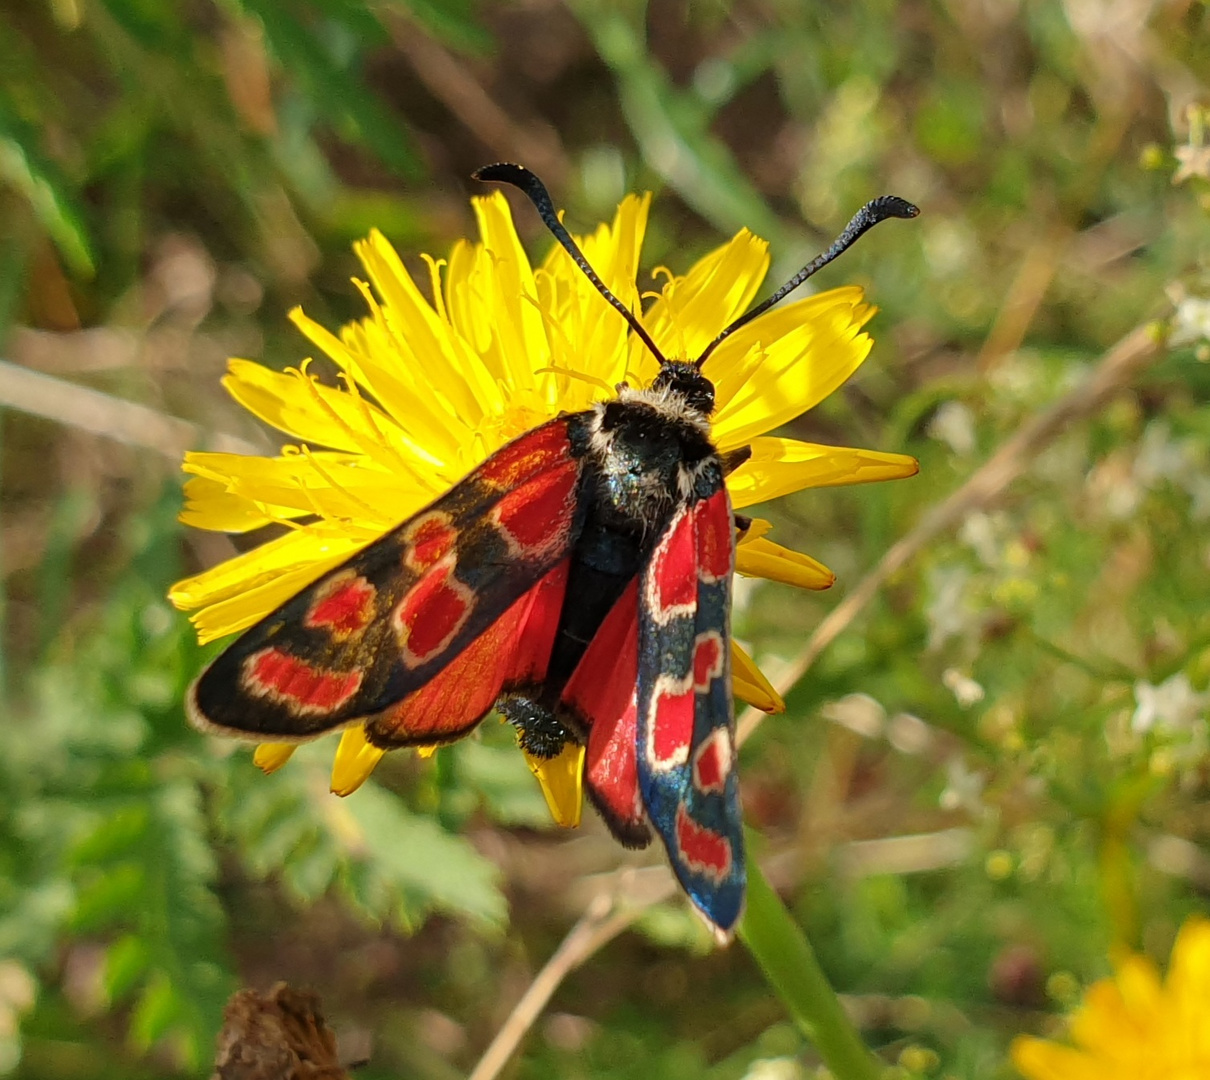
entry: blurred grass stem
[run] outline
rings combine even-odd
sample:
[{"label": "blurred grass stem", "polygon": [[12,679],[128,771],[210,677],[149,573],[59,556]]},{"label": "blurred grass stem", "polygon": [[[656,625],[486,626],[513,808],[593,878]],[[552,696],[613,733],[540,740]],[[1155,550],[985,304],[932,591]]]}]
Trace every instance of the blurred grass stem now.
[{"label": "blurred grass stem", "polygon": [[[579,919],[518,1001],[469,1076],[468,1080],[494,1080],[508,1063],[524,1036],[536,1021],[565,977],[642,915],[650,905],[668,899],[676,890],[670,874],[660,874],[641,901],[620,906],[617,895],[602,892],[593,898],[583,916]],[[642,880],[646,883],[651,881],[651,875],[645,875]]]},{"label": "blurred grass stem", "polygon": [[570,170],[570,164],[556,132],[547,125],[516,120],[494,100],[465,64],[413,21],[400,14],[393,14],[385,21],[394,44],[429,91],[458,117],[466,127],[501,159],[522,161],[554,187],[563,185]]},{"label": "blurred grass stem", "polygon": [[203,445],[215,451],[243,454],[257,454],[261,448],[237,436],[206,431],[197,425],[140,404],[126,400],[0,359],[0,409],[11,408],[132,446],[153,450],[175,463],[186,450]]},{"label": "blurred grass stem", "polygon": [[[809,942],[763,874],[758,861],[753,859],[748,864],[747,906],[739,928],[739,936],[759,965],[767,980],[798,1025],[815,1046],[835,1080],[879,1080],[884,1068],[864,1044],[819,965]],[[759,838],[748,830],[749,850]]]}]

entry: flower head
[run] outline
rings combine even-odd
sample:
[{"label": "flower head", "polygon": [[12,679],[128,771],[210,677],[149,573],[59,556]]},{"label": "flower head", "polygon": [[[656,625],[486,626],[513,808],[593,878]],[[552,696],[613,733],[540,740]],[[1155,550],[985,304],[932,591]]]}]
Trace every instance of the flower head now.
[{"label": "flower head", "polygon": [[1186,921],[1173,947],[1167,976],[1162,980],[1154,964],[1146,957],[1130,954],[1117,968],[1115,975],[1091,985],[1070,1021],[1070,1033],[1076,1047],[1031,1037],[1017,1037],[1012,1046],[1012,1062],[1028,1080],[1196,1080],[1210,1075],[1210,920],[1196,916]]},{"label": "flower head", "polygon": [[[192,616],[203,643],[249,627],[327,571],[432,501],[505,443],[542,422],[614,396],[616,384],[648,385],[659,364],[559,246],[534,267],[516,235],[507,201],[498,193],[473,200],[482,241],[457,243],[446,262],[427,257],[429,300],[386,239],[376,231],[355,247],[370,282],[356,281],[370,314],[334,335],[296,309],[290,317],[309,340],[335,364],[336,385],[318,378],[310,359],[281,374],[245,360],[232,360],[223,384],[240,404],[296,440],[275,457],[190,452],[185,460],[187,502],[181,520],[201,528],[241,533],[274,523],[288,527],[283,535],[174,586],[169,598]],[[720,453],[750,448],[751,456],[726,481],[737,510],[806,487],[859,483],[912,475],[917,462],[902,455],[818,445],[765,434],[820,402],[848,378],[868,354],[872,342],[862,329],[874,312],[854,286],[783,304],[735,332],[712,353],[703,369],[717,392],[711,432]],[[695,356],[751,304],[768,267],[767,244],[745,230],[678,277],[666,271],[663,287],[639,318],[665,356]],[[650,197],[628,196],[611,221],[580,241],[584,253],[605,284],[634,312],[642,307],[636,280]],[[738,543],[737,572],[810,588],[827,588],[834,576],[816,560],[768,540],[769,523],[757,520]],[[579,819],[579,758],[571,750],[552,761],[530,759],[557,818],[570,824]],[[382,754],[357,726],[344,731],[333,772],[333,790],[346,795],[365,779]],[[734,695],[770,712],[782,709],[782,701],[747,654],[733,650]],[[268,744],[255,757],[266,771],[285,763],[289,747]]]}]

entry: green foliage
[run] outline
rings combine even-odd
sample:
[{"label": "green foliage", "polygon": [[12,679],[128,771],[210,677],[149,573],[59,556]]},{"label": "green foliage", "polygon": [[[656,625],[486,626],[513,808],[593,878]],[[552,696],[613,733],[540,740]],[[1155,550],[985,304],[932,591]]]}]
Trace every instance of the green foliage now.
[{"label": "green foliage", "polygon": [[320,26],[314,30],[296,15],[299,5],[286,5],[275,0],[243,0],[242,9],[257,20],[277,61],[295,74],[307,99],[353,144],[363,144],[385,163],[405,176],[415,177],[420,166],[400,124],[334,54],[341,46],[378,45],[386,35],[369,8],[330,5]]},{"label": "green foliage", "polygon": [[79,204],[68,179],[54,162],[41,155],[37,149],[38,140],[35,126],[23,121],[13,103],[0,99],[0,175],[28,204],[36,219],[61,252],[65,261],[74,272],[82,276],[89,276],[95,271],[95,258]]},{"label": "green foliage", "polygon": [[265,779],[247,767],[247,760],[234,760],[219,802],[219,822],[237,845],[249,869],[257,875],[281,874],[284,885],[300,904],[312,903],[337,885],[353,909],[372,919],[389,921],[405,931],[417,928],[431,910],[466,915],[487,927],[500,926],[506,915],[504,899],[497,887],[495,868],[463,838],[447,832],[430,817],[412,813],[399,798],[370,781],[355,797],[337,802],[326,790],[330,751],[326,746],[317,753],[300,752],[287,768]]},{"label": "green foliage", "polygon": [[[175,532],[175,491],[150,512],[142,545],[131,537],[130,572],[115,582],[103,610],[83,624],[79,638],[57,641],[26,691],[27,699],[8,734],[0,775],[7,797],[0,809],[0,956],[45,971],[63,941],[97,956],[95,976],[82,992],[97,1006],[125,1014],[130,1048],[140,1054],[156,1047],[186,1073],[206,1073],[223,1004],[237,984],[226,938],[230,916],[222,902],[221,853],[229,842],[250,874],[280,877],[294,903],[305,905],[335,891],[361,919],[414,931],[431,911],[459,915],[488,930],[500,926],[506,913],[495,870],[464,838],[446,831],[431,817],[411,813],[399,798],[370,783],[355,801],[339,802],[327,794],[326,773],[311,753],[273,777],[261,777],[244,754],[214,757],[184,723],[180,707],[185,687],[203,662],[187,623],[168,609],[162,595],[177,573],[169,539]],[[58,1006],[53,995],[30,1021],[36,1031]]]},{"label": "green foliage", "polygon": [[[303,4],[261,0],[196,5],[197,9],[133,0],[71,0],[55,4],[17,4],[0,34],[0,239],[27,258],[46,240],[53,244],[67,274],[80,286],[95,275],[99,297],[81,314],[90,319],[132,282],[152,238],[169,226],[196,228],[267,271],[271,281],[296,284],[303,268],[295,262],[306,239],[296,214],[341,215],[340,186],[319,147],[331,132],[352,152],[385,165],[386,175],[416,180],[424,174],[407,119],[370,87],[360,71],[367,55],[416,25],[460,47],[483,49],[488,42],[464,0],[428,0],[412,5],[320,0]],[[268,95],[272,78],[280,78],[286,100],[278,116]]]},{"label": "green foliage", "polygon": [[[189,752],[196,742],[178,727],[179,696],[198,657],[162,601],[163,551],[134,554],[134,566],[149,575],[127,577],[116,590],[95,633],[73,643],[60,642],[26,690],[29,699],[12,726],[0,770],[15,799],[6,805],[5,850],[18,855],[6,876],[11,893],[0,907],[0,951],[30,965],[46,964],[62,936],[105,943],[95,993],[111,1007],[129,1007],[131,1044],[142,1051],[168,1038],[177,1061],[199,1070],[210,1055],[210,1039],[234,982],[222,934],[225,918],[213,891],[218,872],[203,810],[198,768]],[[163,527],[171,518],[171,501],[154,512]]]},{"label": "green foliage", "polygon": [[[1207,889],[1210,632],[1205,600],[1210,479],[1210,280],[1206,268],[1206,114],[1183,112],[1185,89],[1209,78],[1205,5],[1151,5],[1146,26],[1081,24],[1078,5],[939,3],[705,5],[234,0],[59,0],[10,4],[0,28],[0,326],[19,325],[3,356],[187,418],[200,428],[275,445],[218,395],[222,358],[235,354],[291,365],[312,351],[282,319],[295,301],[330,327],[359,310],[347,243],[377,224],[404,252],[443,255],[469,228],[466,172],[487,160],[545,151],[557,200],[577,230],[607,216],[623,191],[656,187],[643,265],[681,269],[741,225],[765,236],[783,281],[868,198],[888,189],[922,204],[918,222],[886,225],[819,278],[863,283],[879,308],[873,357],[849,386],[787,429],[792,437],[915,453],[922,473],[903,483],[802,493],[764,509],[780,543],[815,554],[839,575],[830,595],[742,585],[735,629],[773,676],[883,555],[1028,422],[1084,379],[1118,338],[1153,319],[1172,332],[1170,350],[1124,392],[1066,428],[990,506],[975,505],[893,576],[742,750],[746,814],[771,856],[765,867],[872,1048],[907,1075],[999,1080],[1013,1035],[1049,1029],[1124,946],[1161,958]],[[315,984],[338,1030],[372,1028],[377,1038],[366,1078],[463,1076],[541,964],[611,873],[645,857],[621,854],[590,815],[574,835],[555,835],[509,730],[495,725],[429,761],[396,753],[348,800],[327,793],[332,742],[301,748],[277,774],[261,776],[246,751],[190,732],[179,702],[205,656],[163,598],[168,582],[233,553],[213,537],[181,539],[174,461],[4,412],[0,542],[4,746],[0,767],[0,1073],[49,1080],[207,1075],[223,999],[235,985]],[[719,953],[680,901],[648,909],[635,927],[570,974],[519,1053],[518,1077],[812,1077],[821,1059],[742,947]],[[428,68],[406,47],[426,33]]]}]

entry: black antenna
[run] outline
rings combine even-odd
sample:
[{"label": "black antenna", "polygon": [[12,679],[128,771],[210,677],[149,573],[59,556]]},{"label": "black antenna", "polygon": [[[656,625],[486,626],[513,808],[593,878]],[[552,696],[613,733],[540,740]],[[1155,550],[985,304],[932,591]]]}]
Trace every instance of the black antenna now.
[{"label": "black antenna", "polygon": [[717,346],[730,335],[762,314],[854,244],[865,232],[880,222],[891,217],[907,219],[916,217],[920,211],[916,206],[897,196],[883,195],[865,204],[853,217],[840,235],[828,249],[805,266],[770,297],[738,318],[722,331],[705,349],[693,364],[700,369]]},{"label": "black antenna", "polygon": [[544,223],[604,298],[618,311],[661,364],[666,363],[665,358],[634,314],[605,286],[559,219],[547,188],[535,174],[523,166],[510,163],[496,163],[479,168],[472,175],[476,180],[506,183],[518,188],[531,200]]}]

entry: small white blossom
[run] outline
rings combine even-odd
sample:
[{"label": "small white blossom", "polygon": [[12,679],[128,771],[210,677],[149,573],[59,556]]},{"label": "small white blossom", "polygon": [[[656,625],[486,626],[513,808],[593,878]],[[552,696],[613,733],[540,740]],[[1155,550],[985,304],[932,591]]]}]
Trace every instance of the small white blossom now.
[{"label": "small white blossom", "polygon": [[1136,734],[1143,734],[1153,730],[1171,733],[1193,733],[1196,725],[1205,723],[1205,712],[1210,702],[1210,693],[1196,693],[1185,672],[1179,672],[1157,686],[1142,680],[1136,682],[1134,688],[1136,707],[1130,725]]},{"label": "small white blossom", "polygon": [[1169,426],[1165,421],[1159,420],[1148,424],[1141,438],[1133,466],[1135,480],[1149,488],[1153,488],[1163,481],[1179,482],[1197,465],[1192,450],[1187,440],[1179,442],[1172,438]]},{"label": "small white blossom", "polygon": [[886,719],[885,709],[878,701],[866,694],[860,693],[852,693],[838,700],[826,703],[821,710],[821,714],[824,718],[843,726],[866,738],[873,739],[882,735]]},{"label": "small white blossom", "polygon": [[951,668],[945,671],[942,676],[942,682],[954,695],[959,705],[964,708],[968,708],[982,700],[985,696],[985,690],[977,681],[955,669]]},{"label": "small white blossom", "polygon": [[1210,299],[1188,296],[1178,300],[1169,337],[1169,343],[1174,346],[1183,346],[1210,339]]},{"label": "small white blossom", "polygon": [[753,1062],[744,1076],[743,1080],[806,1080],[807,1073],[803,1065],[793,1058],[788,1057],[759,1059]]},{"label": "small white blossom", "polygon": [[889,720],[886,732],[888,742],[899,752],[909,754],[920,754],[926,752],[933,743],[933,734],[929,725],[919,717],[906,712],[899,712]]},{"label": "small white blossom", "polygon": [[976,434],[973,414],[967,406],[959,401],[953,400],[944,403],[939,407],[928,425],[927,432],[929,436],[947,444],[954,453],[961,457],[969,456],[976,448]]},{"label": "small white blossom", "polygon": [[928,647],[932,650],[938,649],[952,637],[961,637],[966,635],[974,619],[974,614],[967,600],[967,591],[971,575],[969,570],[962,566],[943,566],[931,568],[928,575],[930,599],[925,609],[925,615],[929,625]]},{"label": "small white blossom", "polygon": [[939,804],[942,809],[951,811],[961,809],[966,811],[974,817],[982,817],[986,811],[982,796],[986,781],[985,775],[968,767],[964,758],[955,755],[946,762],[947,783],[939,798]]},{"label": "small white blossom", "polygon": [[981,511],[974,511],[965,518],[959,532],[959,539],[973,550],[984,564],[993,568],[1001,564],[1001,541],[1005,532],[1005,522],[1002,515],[994,515]]},{"label": "small white blossom", "polygon": [[1148,425],[1142,437],[1132,470],[1134,479],[1149,490],[1166,481],[1184,490],[1191,499],[1191,516],[1197,521],[1210,515],[1210,474],[1206,470],[1204,453],[1199,440],[1189,437],[1178,440],[1171,436],[1169,425],[1165,421],[1157,420]]},{"label": "small white blossom", "polygon": [[1210,178],[1210,146],[1187,144],[1179,146],[1174,149],[1174,155],[1178,162],[1178,167],[1172,178],[1172,184],[1177,185],[1195,177]]}]

